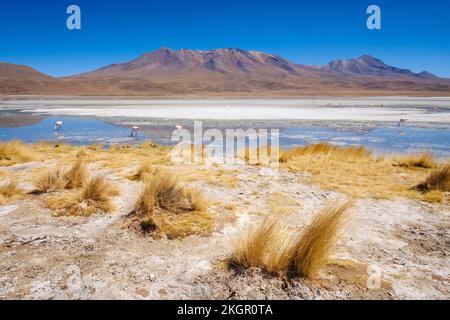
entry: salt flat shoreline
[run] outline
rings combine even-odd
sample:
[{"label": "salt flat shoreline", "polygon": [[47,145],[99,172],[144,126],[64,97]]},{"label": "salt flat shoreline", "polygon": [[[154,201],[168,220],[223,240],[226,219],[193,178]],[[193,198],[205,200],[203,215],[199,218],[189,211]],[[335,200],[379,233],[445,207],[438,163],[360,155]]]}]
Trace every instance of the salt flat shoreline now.
[{"label": "salt flat shoreline", "polygon": [[68,99],[54,100],[47,98],[31,100],[8,100],[0,101],[0,110],[13,111],[46,115],[88,116],[163,119],[214,120],[319,120],[342,121],[381,121],[396,122],[403,118],[411,122],[421,122],[450,123],[450,98],[375,97],[369,98],[326,98],[269,100],[241,99],[211,100],[207,99],[195,100],[141,100],[119,99]]}]

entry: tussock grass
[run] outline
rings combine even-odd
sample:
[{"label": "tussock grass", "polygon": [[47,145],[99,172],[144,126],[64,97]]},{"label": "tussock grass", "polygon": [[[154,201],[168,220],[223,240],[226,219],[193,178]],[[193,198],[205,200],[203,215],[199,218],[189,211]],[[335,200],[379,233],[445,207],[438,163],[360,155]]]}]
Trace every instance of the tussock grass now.
[{"label": "tussock grass", "polygon": [[269,216],[264,219],[262,223],[256,227],[249,229],[240,240],[236,243],[233,254],[230,260],[230,264],[235,267],[252,268],[260,268],[269,273],[281,273],[288,272],[292,265],[296,241],[296,234],[295,230],[279,222],[279,219],[273,216]]},{"label": "tussock grass", "polygon": [[86,165],[83,160],[79,159],[75,163],[64,175],[63,179],[65,180],[65,188],[68,189],[73,189],[82,187],[85,184],[88,177],[88,171]]},{"label": "tussock grass", "polygon": [[68,216],[89,216],[93,214],[101,214],[113,212],[115,209],[113,202],[114,197],[119,194],[119,190],[117,186],[113,184],[103,175],[99,174],[89,179],[84,186],[80,190],[67,192],[61,195],[47,199],[47,205],[59,216],[63,215]]},{"label": "tussock grass", "polygon": [[135,173],[129,176],[129,180],[136,181],[142,181],[148,179],[154,173],[155,169],[152,164],[148,162],[145,162],[141,164]]},{"label": "tussock grass", "polygon": [[85,200],[99,202],[107,202],[110,198],[119,194],[118,190],[111,182],[107,180],[105,176],[101,174],[98,174],[88,180],[85,186],[81,190],[80,200]]},{"label": "tussock grass", "polygon": [[397,197],[406,197],[428,201],[431,199],[425,199],[424,194],[411,188],[425,179],[428,170],[421,167],[395,166],[391,160],[374,157],[371,151],[361,147],[341,147],[322,143],[283,151],[279,159],[283,166],[294,172],[307,173],[305,180],[319,185],[323,190],[335,190],[356,198],[365,198],[370,197],[380,199],[389,199]]},{"label": "tussock grass", "polygon": [[411,168],[411,167],[426,168],[433,168],[436,166],[436,162],[433,156],[430,152],[424,152],[424,153],[413,155],[409,155],[401,157],[396,158],[392,161],[394,166],[406,167]]},{"label": "tussock grass", "polygon": [[140,148],[145,149],[152,149],[159,148],[160,146],[151,140],[149,140],[142,142],[139,146]]},{"label": "tussock grass", "polygon": [[0,205],[2,205],[8,202],[9,200],[14,199],[22,198],[24,195],[24,191],[20,188],[18,187],[18,183],[14,180],[9,180],[11,181],[3,182],[0,186]]},{"label": "tussock grass", "polygon": [[81,188],[85,184],[88,177],[88,171],[85,164],[83,160],[79,159],[65,172],[58,167],[49,168],[42,172],[38,173],[33,182],[34,188],[31,193],[39,194],[42,193],[50,193],[63,190],[61,189],[74,189]]},{"label": "tussock grass", "polygon": [[58,191],[64,188],[65,184],[61,170],[57,167],[53,167],[55,168],[50,168],[38,174],[33,183],[34,187],[31,193],[39,194],[42,193],[49,193],[53,192]]},{"label": "tussock grass", "polygon": [[335,146],[328,143],[321,143],[317,144],[313,144],[301,147],[298,147],[283,151],[280,155],[280,162],[285,163],[294,160],[295,158],[307,156],[323,156],[331,158],[339,158],[343,161],[350,161],[364,159],[371,159],[373,156],[371,151],[367,149],[362,146],[358,147],[352,147],[354,146],[347,147]]},{"label": "tussock grass", "polygon": [[415,187],[422,191],[427,192],[431,191],[450,192],[450,165],[445,165],[440,168],[431,171],[424,181]]},{"label": "tussock grass", "polygon": [[11,181],[0,184],[0,195],[6,197],[12,197],[18,195],[23,195],[23,190],[18,187],[18,183],[16,181],[12,180]]},{"label": "tussock grass", "polygon": [[85,148],[82,148],[77,152],[76,157],[79,159],[83,159],[87,157],[88,155],[88,154]]},{"label": "tussock grass", "polygon": [[213,226],[213,219],[205,211],[206,207],[206,203],[201,194],[190,189],[182,183],[169,170],[158,168],[150,178],[146,180],[143,188],[137,199],[133,213],[140,225],[142,230],[149,232],[158,237],[162,236],[166,236],[170,239],[185,237],[192,234],[201,234],[211,231]]},{"label": "tussock grass", "polygon": [[11,141],[9,142],[0,142],[0,166],[10,166],[15,164],[29,161],[31,158],[29,154],[26,149],[25,145],[19,141]]},{"label": "tussock grass", "polygon": [[350,202],[332,205],[318,213],[311,223],[304,228],[302,232],[283,223],[275,216],[267,216],[260,225],[247,231],[237,244],[229,263],[234,267],[253,268],[259,268],[269,273],[298,275],[304,277],[313,277],[327,262],[333,249],[337,242],[347,219]]},{"label": "tussock grass", "polygon": [[246,164],[255,165],[266,165],[271,163],[272,157],[275,157],[275,161],[278,154],[274,151],[273,151],[270,145],[266,145],[260,146],[258,144],[258,146],[254,148],[250,148],[247,145],[244,149],[244,159]]},{"label": "tussock grass", "polygon": [[189,211],[199,211],[204,210],[205,204],[200,194],[188,188],[178,180],[176,176],[169,171],[165,169],[158,168],[147,182],[136,203],[136,208],[138,212],[153,213],[159,210],[166,210],[175,213]]},{"label": "tussock grass", "polygon": [[344,202],[346,203],[332,205],[326,208],[317,214],[311,223],[304,229],[295,249],[294,267],[297,274],[306,277],[314,276],[318,271],[327,261],[332,251],[338,240],[348,216],[349,208],[352,202]]}]

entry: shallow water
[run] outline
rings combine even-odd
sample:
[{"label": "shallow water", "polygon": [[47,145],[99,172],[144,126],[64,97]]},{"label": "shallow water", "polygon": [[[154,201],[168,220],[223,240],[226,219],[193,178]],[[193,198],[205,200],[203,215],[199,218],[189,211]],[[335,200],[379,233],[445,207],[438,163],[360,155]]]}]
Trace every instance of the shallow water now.
[{"label": "shallow water", "polygon": [[[440,157],[450,157],[450,127],[445,129],[432,127],[428,128],[398,128],[394,126],[379,126],[362,129],[357,126],[344,126],[349,129],[341,130],[339,126],[331,127],[304,124],[306,125],[295,125],[290,127],[280,128],[280,143],[281,147],[299,146],[311,143],[328,142],[337,145],[350,146],[363,145],[373,149],[378,153],[414,153],[428,150]],[[151,125],[141,125],[142,129],[137,138],[130,137],[131,129],[131,124],[123,125],[116,125],[100,120],[78,117],[62,116],[60,117],[50,117],[35,124],[13,128],[0,128],[0,140],[7,141],[17,139],[30,143],[41,141],[57,141],[80,145],[87,145],[97,143],[108,145],[118,143],[124,143],[137,142],[149,139],[161,144],[171,144],[170,139],[174,126],[168,124],[163,121],[158,121]],[[61,120],[65,123],[59,132],[55,132],[54,125],[57,120]],[[239,123],[247,127],[252,127],[246,123]]]},{"label": "shallow water", "polygon": [[[98,120],[86,119],[78,117],[63,117],[58,118],[50,117],[34,125],[24,126],[13,128],[0,128],[0,139],[6,141],[18,139],[28,143],[32,143],[40,141],[58,141],[78,145],[86,145],[98,143],[106,145],[117,143],[126,143],[148,139],[144,133],[140,132],[137,138],[130,137],[131,129],[126,127],[111,124]],[[58,131],[54,130],[55,122],[59,120],[63,121],[65,125]]]},{"label": "shallow water", "polygon": [[282,130],[280,134],[280,145],[287,146],[302,145],[326,141],[336,145],[363,145],[374,150],[378,153],[415,153],[425,151],[430,151],[441,157],[450,157],[450,130],[435,129],[407,128],[385,127],[379,127],[368,130],[350,130],[340,131],[323,128],[313,127],[295,127]]}]

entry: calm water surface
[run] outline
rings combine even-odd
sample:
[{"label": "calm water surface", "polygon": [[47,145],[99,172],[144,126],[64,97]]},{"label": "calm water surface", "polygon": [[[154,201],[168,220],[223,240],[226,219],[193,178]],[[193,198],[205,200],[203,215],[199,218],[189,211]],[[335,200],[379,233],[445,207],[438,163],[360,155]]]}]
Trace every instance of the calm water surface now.
[{"label": "calm water surface", "polygon": [[[415,128],[377,127],[365,130],[355,129],[338,130],[316,126],[297,126],[280,129],[280,146],[289,147],[321,142],[327,142],[337,145],[364,145],[380,153],[413,153],[428,150],[441,157],[450,157],[450,125],[447,129],[423,128]],[[130,137],[131,130],[129,125],[125,126],[111,124],[101,120],[89,119],[78,117],[63,116],[63,117],[50,117],[36,124],[12,128],[0,128],[0,140],[7,141],[17,139],[30,143],[41,141],[59,141],[79,145],[87,145],[97,143],[107,145],[111,144],[137,142],[149,139],[161,144],[170,144],[171,127],[161,130],[161,126],[155,125],[143,127],[137,138]],[[57,120],[62,120],[65,124],[59,132],[55,132],[54,125]]]}]

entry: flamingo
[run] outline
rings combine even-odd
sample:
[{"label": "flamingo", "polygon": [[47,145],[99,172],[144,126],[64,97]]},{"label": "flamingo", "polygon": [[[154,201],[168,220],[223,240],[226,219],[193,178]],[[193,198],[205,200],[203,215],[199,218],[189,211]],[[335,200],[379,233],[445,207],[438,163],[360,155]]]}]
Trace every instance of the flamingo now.
[{"label": "flamingo", "polygon": [[55,122],[54,130],[57,131],[59,131],[63,125],[63,121],[58,120],[58,121]]},{"label": "flamingo", "polygon": [[400,119],[400,121],[398,123],[397,127],[405,126],[405,125],[408,120],[409,119]]},{"label": "flamingo", "polygon": [[140,127],[136,126],[132,126],[131,137],[136,137],[138,133],[138,132],[140,129]]}]

